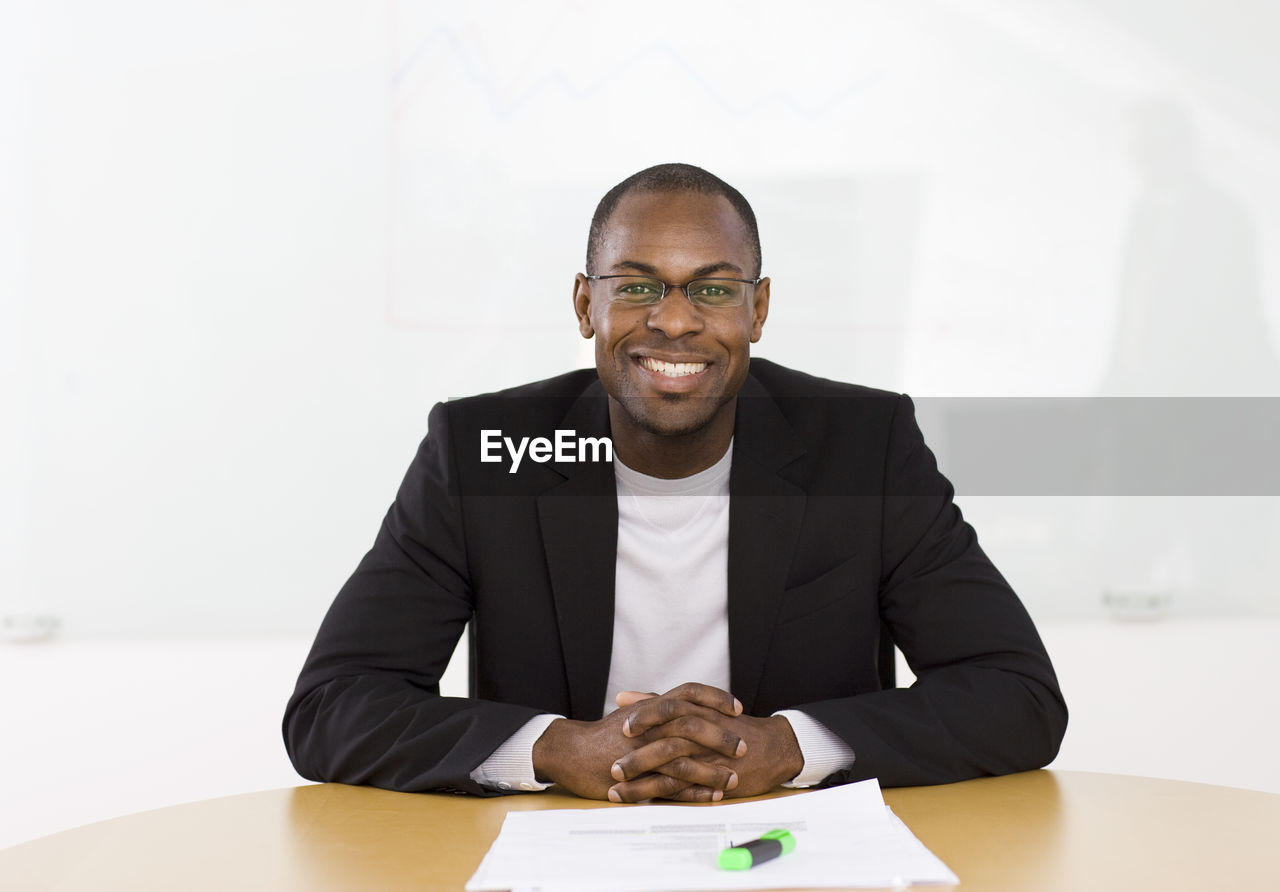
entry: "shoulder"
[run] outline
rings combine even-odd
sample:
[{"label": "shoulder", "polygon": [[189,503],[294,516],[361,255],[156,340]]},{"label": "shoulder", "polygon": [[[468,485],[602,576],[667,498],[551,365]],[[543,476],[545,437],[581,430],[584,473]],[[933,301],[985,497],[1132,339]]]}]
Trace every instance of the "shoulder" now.
[{"label": "shoulder", "polygon": [[909,398],[897,392],[819,377],[795,370],[767,360],[752,358],[749,377],[754,380],[743,391],[744,396],[768,397],[774,401],[785,416],[794,423],[813,417],[832,421],[838,418],[890,419],[902,403],[910,404]]},{"label": "shoulder", "polygon": [[[748,405],[740,406],[740,423],[745,414],[752,422],[737,427],[745,436],[743,446],[762,455],[776,454],[791,459],[788,477],[807,491],[836,495],[883,495],[888,475],[901,475],[901,467],[933,462],[916,422],[913,401],[905,394],[808,375],[765,360],[752,359],[750,384],[742,389]],[[785,448],[760,444],[788,443]]]},{"label": "shoulder", "polygon": [[745,454],[753,454],[762,464],[789,464],[793,481],[813,491],[836,493],[865,493],[877,490],[874,482],[894,447],[894,429],[911,410],[910,400],[895,392],[808,375],[766,360],[752,359],[748,381],[740,393],[738,423],[735,430]]},{"label": "shoulder", "polygon": [[766,359],[752,358],[750,365],[750,376],[756,379],[771,397],[827,397],[850,399],[898,399],[901,395],[895,392],[816,376],[786,367]]}]

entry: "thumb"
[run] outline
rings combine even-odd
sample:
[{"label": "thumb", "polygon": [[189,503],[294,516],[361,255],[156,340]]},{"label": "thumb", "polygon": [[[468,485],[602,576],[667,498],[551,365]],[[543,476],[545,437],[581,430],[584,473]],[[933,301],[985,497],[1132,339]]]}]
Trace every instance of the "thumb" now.
[{"label": "thumb", "polygon": [[651,692],[625,691],[620,691],[616,696],[615,701],[618,707],[624,707],[632,705],[643,700],[653,698],[659,696],[655,693]]}]

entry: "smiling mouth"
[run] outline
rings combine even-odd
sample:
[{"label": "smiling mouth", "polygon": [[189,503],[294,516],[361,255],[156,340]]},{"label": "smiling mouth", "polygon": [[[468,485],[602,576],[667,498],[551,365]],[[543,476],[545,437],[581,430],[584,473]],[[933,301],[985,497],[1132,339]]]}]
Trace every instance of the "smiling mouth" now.
[{"label": "smiling mouth", "polygon": [[667,362],[646,356],[639,359],[639,364],[646,369],[670,378],[679,378],[700,373],[706,369],[709,364],[705,362]]}]

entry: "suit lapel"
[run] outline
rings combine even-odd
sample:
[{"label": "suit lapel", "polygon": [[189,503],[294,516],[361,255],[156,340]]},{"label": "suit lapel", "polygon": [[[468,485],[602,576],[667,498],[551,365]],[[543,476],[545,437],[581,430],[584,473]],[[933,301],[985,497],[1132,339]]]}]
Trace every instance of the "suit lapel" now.
[{"label": "suit lapel", "polygon": [[[604,461],[553,465],[567,479],[538,496],[537,503],[542,536],[552,588],[566,672],[572,718],[584,721],[601,717],[611,657],[618,516],[613,465]],[[609,436],[607,400],[600,384],[596,381],[579,397],[559,427],[576,431],[578,436]]]},{"label": "suit lapel", "polygon": [[741,700],[747,713],[752,711],[805,509],[805,491],[779,476],[779,471],[804,453],[804,447],[770,396],[754,378],[749,377],[738,397],[730,491],[728,606],[731,681],[732,693]]}]

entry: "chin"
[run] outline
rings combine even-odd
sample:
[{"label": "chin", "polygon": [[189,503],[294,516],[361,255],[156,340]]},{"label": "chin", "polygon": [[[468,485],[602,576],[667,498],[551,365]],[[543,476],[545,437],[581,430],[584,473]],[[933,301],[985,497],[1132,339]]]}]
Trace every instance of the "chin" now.
[{"label": "chin", "polygon": [[685,424],[664,424],[652,423],[650,419],[640,419],[640,426],[649,433],[656,436],[671,438],[678,438],[693,435],[706,426],[706,422],[697,422]]},{"label": "chin", "polygon": [[[677,393],[663,396],[654,401],[658,405],[646,405],[639,407],[642,411],[629,413],[640,427],[651,434],[667,437],[679,437],[695,434],[710,424],[715,417],[715,412],[702,412],[680,411],[681,407],[687,410],[700,408],[687,399],[682,399]],[[652,409],[657,411],[644,411]]]}]

